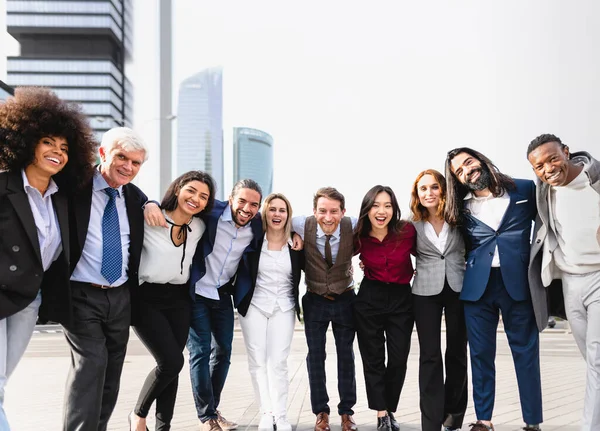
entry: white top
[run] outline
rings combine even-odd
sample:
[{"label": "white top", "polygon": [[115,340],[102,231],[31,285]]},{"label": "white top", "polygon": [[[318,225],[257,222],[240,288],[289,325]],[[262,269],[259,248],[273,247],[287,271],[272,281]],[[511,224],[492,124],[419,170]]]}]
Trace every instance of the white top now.
[{"label": "white top", "polygon": [[444,221],[442,229],[438,237],[432,224],[428,221],[424,223],[424,231],[428,240],[443,254],[445,250],[448,237],[449,225]]},{"label": "white top", "polygon": [[51,198],[58,190],[56,183],[51,178],[47,189],[43,196],[36,188],[31,186],[26,175],[24,170],[22,170],[22,175],[24,187],[33,216],[36,227],[37,234],[44,271],[48,270],[51,265],[58,257],[62,251],[61,231]]},{"label": "white top", "polygon": [[[101,273],[103,250],[102,221],[104,211],[110,197],[103,190],[110,187],[100,172],[96,169],[93,180],[92,201],[87,234],[81,257],[78,261],[71,277],[72,281],[93,283],[101,285],[109,285],[107,281]],[[118,193],[115,199],[116,206],[118,214],[122,253],[122,262],[121,277],[110,285],[113,286],[120,286],[128,280],[127,274],[129,259],[130,229],[122,185],[117,189]]]},{"label": "white top", "polygon": [[585,274],[591,272],[600,271],[600,246],[597,241],[596,235],[600,225],[600,196],[591,186],[587,175],[583,169],[580,174],[568,185],[559,187],[551,187],[549,196],[550,222],[556,234],[558,245],[553,254],[557,267],[562,271],[573,274]]},{"label": "white top", "polygon": [[265,313],[272,314],[277,306],[284,312],[294,308],[294,304],[292,274],[292,269],[289,249],[288,244],[291,245],[291,240],[282,247],[281,250],[268,250],[268,242],[265,235],[265,238],[261,250],[255,289],[252,299],[251,304],[258,308]]},{"label": "white top", "polygon": [[[197,217],[193,217],[190,223],[184,249],[184,244],[177,246],[172,242],[171,232],[175,227],[171,225],[167,228],[145,224],[144,229],[144,238],[139,269],[139,284],[146,282],[164,284],[168,283],[175,284],[185,284],[189,280],[191,264],[197,245],[205,230],[205,223]],[[165,219],[170,220],[164,211]]]},{"label": "white top", "polygon": [[214,245],[212,252],[205,258],[206,266],[206,274],[196,283],[195,290],[196,294],[211,299],[218,300],[219,296],[218,289],[232,279],[236,272],[244,251],[252,240],[253,234],[250,222],[243,227],[237,228],[232,217],[231,206],[229,205],[224,211],[218,221]]},{"label": "white top", "polygon": [[[470,210],[472,216],[480,220],[495,231],[499,228],[505,213],[510,203],[510,195],[506,192],[501,196],[496,197],[490,192],[488,196],[480,197],[475,196],[473,193],[469,193],[465,196],[466,208]],[[491,267],[500,267],[500,262],[498,248],[496,244]]]}]

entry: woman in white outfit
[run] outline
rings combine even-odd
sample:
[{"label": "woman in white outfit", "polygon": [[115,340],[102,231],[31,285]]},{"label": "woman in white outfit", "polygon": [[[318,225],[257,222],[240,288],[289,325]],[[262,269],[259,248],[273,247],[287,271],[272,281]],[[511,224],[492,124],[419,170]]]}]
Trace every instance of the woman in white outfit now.
[{"label": "woman in white outfit", "polygon": [[252,289],[242,300],[238,308],[239,318],[247,350],[249,367],[256,396],[260,403],[261,419],[258,427],[259,431],[272,431],[275,424],[278,431],[291,431],[291,426],[287,419],[286,411],[289,383],[287,361],[290,350],[296,317],[299,313],[298,290],[301,270],[303,266],[303,252],[292,250],[291,233],[292,208],[288,200],[281,194],[271,194],[265,198],[262,210],[262,219],[265,235],[257,250],[249,255],[249,266],[253,282]]}]

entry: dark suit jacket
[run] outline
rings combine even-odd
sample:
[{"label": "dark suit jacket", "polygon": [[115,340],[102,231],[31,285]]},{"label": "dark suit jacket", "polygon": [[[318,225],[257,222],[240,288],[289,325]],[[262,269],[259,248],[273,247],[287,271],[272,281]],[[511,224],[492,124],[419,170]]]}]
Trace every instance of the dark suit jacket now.
[{"label": "dark suit jacket", "polygon": [[[229,203],[224,201],[215,200],[214,208],[208,213],[202,215],[202,219],[205,221],[206,229],[198,245],[193,259],[190,277],[190,295],[195,301],[195,284],[199,280],[206,274],[206,265],[205,260],[213,251],[219,219],[225,210],[229,209]],[[233,283],[225,288],[234,295],[234,303],[236,307],[252,288],[252,281],[250,277],[248,255],[251,251],[260,250],[257,243],[262,240],[262,224],[260,214],[258,214],[249,222],[253,233],[253,238],[248,247],[244,250],[242,258],[238,267],[238,273],[234,284],[232,280],[229,280]],[[239,268],[245,267],[245,270],[240,273]]]},{"label": "dark suit jacket", "polygon": [[[132,184],[123,185],[123,190],[130,230],[130,238],[128,272],[128,283],[132,297],[132,304],[137,296],[138,286],[138,271],[143,241],[143,230],[144,222],[142,205],[147,201],[146,195],[136,186]],[[93,182],[91,182],[80,191],[71,195],[69,201],[70,233],[70,252],[70,274],[72,273],[80,259],[87,235],[91,211]],[[67,325],[72,319],[72,311],[70,307],[70,290],[68,303],[55,301],[47,307],[44,317]]]},{"label": "dark suit jacket", "polygon": [[59,191],[51,196],[60,228],[63,251],[58,258],[44,274],[36,226],[28,199],[25,192],[21,172],[0,172],[0,318],[8,317],[27,307],[35,299],[41,287],[43,300],[45,303],[48,297],[56,296],[58,301],[68,301],[69,253],[69,227],[67,199],[63,191]]},{"label": "dark suit jacket", "polygon": [[468,249],[466,270],[460,299],[468,301],[476,301],[480,299],[486,288],[489,278],[494,251],[497,245],[499,250],[502,277],[506,288],[511,298],[516,301],[523,301],[531,298],[539,331],[543,330],[547,325],[548,316],[546,291],[543,286],[529,283],[529,272],[530,240],[533,221],[537,214],[535,184],[529,180],[515,179],[516,189],[508,191],[510,202],[503,218],[497,230],[493,229],[469,214],[465,214],[464,227],[466,244]]},{"label": "dark suit jacket", "polygon": [[[241,300],[237,308],[238,312],[243,316],[245,316],[251,302],[255,288],[262,246],[264,241],[264,235],[257,244],[258,249],[248,254],[248,258],[250,275],[252,282],[250,290]],[[301,278],[301,272],[304,268],[304,255],[303,251],[297,251],[293,250],[289,246],[292,271],[292,281],[295,309],[299,320],[300,318],[299,291],[299,285]],[[238,279],[240,271],[241,272],[245,270],[241,267],[238,273]]]}]

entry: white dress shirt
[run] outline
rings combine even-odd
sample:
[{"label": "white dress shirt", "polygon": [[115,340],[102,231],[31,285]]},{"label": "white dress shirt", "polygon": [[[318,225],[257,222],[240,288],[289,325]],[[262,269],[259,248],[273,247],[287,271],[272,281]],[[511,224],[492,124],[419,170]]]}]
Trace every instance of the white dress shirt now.
[{"label": "white dress shirt", "polygon": [[42,261],[44,271],[48,270],[51,265],[58,257],[62,251],[61,233],[58,219],[53,207],[51,196],[59,190],[53,179],[50,179],[49,185],[43,196],[36,188],[31,186],[26,175],[24,170],[22,170],[22,175],[25,193],[26,193],[35,223]]},{"label": "white dress shirt", "polygon": [[252,299],[251,304],[258,308],[269,315],[273,314],[277,306],[284,312],[294,308],[292,273],[292,269],[289,249],[288,245],[292,246],[291,239],[279,250],[268,250],[268,242],[265,235],[264,241],[261,250],[255,289]]},{"label": "white dress shirt", "polygon": [[[505,213],[510,203],[510,197],[506,191],[502,196],[495,197],[490,192],[488,196],[478,197],[472,193],[468,193],[465,197],[466,208],[470,210],[472,216],[473,216],[491,228],[495,231],[499,228]],[[491,267],[500,267],[500,262],[498,248],[496,244]]]},{"label": "white dress shirt", "polygon": [[224,211],[218,221],[214,245],[212,252],[205,258],[206,266],[206,274],[195,284],[195,293],[209,299],[219,300],[219,296],[218,289],[232,279],[236,273],[240,261],[246,248],[252,240],[253,234],[250,224],[238,228],[233,220],[231,208],[230,204]]},{"label": "white dress shirt", "polygon": [[[99,170],[95,170],[93,181],[92,200],[87,236],[80,259],[75,268],[71,277],[72,281],[92,283],[103,285],[109,285],[108,281],[102,276],[101,271],[103,252],[102,220],[109,197],[104,191],[109,186]],[[110,286],[119,286],[126,282],[128,278],[127,274],[129,258],[130,230],[122,186],[117,189],[118,193],[115,199],[118,214],[122,251],[122,266],[121,277]]]},{"label": "white dress shirt", "polygon": [[449,225],[444,221],[442,229],[438,237],[433,226],[430,222],[426,221],[423,225],[425,234],[428,240],[443,254],[445,250],[448,237]]}]

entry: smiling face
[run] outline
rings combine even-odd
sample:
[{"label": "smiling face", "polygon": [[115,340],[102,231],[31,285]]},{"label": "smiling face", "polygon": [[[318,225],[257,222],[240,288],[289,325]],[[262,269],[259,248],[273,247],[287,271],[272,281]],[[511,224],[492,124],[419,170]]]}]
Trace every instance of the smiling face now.
[{"label": "smiling face", "polygon": [[436,214],[442,197],[442,188],[434,176],[426,173],[418,182],[417,185],[417,192],[420,204],[429,211],[430,214]]},{"label": "smiling face", "polygon": [[391,196],[386,192],[379,192],[376,196],[372,206],[367,214],[373,230],[382,229],[386,229],[393,216],[393,208]]},{"label": "smiling face", "polygon": [[316,207],[313,211],[318,224],[326,235],[330,235],[335,232],[346,211],[341,209],[341,201],[331,199],[324,197],[320,197],[317,202]]},{"label": "smiling face", "polygon": [[451,162],[451,170],[459,181],[461,183],[473,191],[485,191],[490,185],[490,174],[478,159],[466,152],[461,152],[454,157]]},{"label": "smiling face", "polygon": [[69,147],[67,141],[62,137],[45,136],[40,139],[37,144],[34,151],[34,161],[26,168],[31,172],[35,172],[38,174],[49,177],[56,174],[64,168],[68,161],[68,151]]},{"label": "smiling face", "polygon": [[206,207],[210,196],[210,190],[207,184],[196,180],[187,183],[176,193],[177,199],[177,208],[176,210],[190,217],[199,213]]},{"label": "smiling face", "polygon": [[256,215],[260,207],[261,195],[255,190],[247,188],[242,188],[237,191],[235,195],[230,197],[229,201],[231,208],[233,220],[237,227],[242,227],[248,224]]},{"label": "smiling face", "polygon": [[119,146],[115,146],[109,150],[101,146],[98,150],[102,161],[100,170],[104,178],[110,187],[117,188],[130,182],[135,178],[145,159],[145,151],[141,150],[137,150],[127,151]]},{"label": "smiling face", "polygon": [[571,182],[577,172],[573,167],[569,157],[569,150],[567,146],[562,147],[558,142],[549,142],[539,146],[528,155],[528,159],[531,164],[534,171],[540,180],[554,187],[566,185]]},{"label": "smiling face", "polygon": [[276,198],[269,202],[265,216],[268,230],[279,231],[284,231],[285,229],[288,218],[288,209],[286,203],[282,199]]}]

